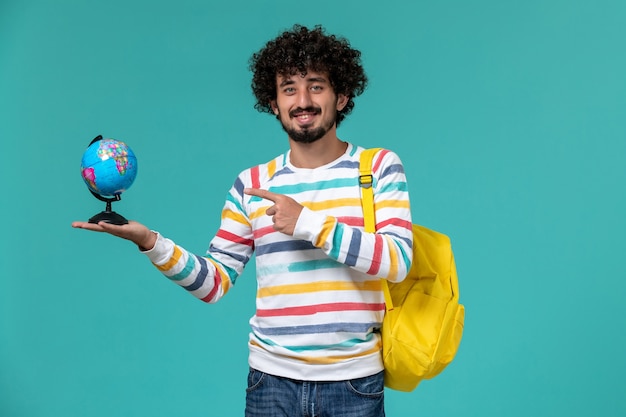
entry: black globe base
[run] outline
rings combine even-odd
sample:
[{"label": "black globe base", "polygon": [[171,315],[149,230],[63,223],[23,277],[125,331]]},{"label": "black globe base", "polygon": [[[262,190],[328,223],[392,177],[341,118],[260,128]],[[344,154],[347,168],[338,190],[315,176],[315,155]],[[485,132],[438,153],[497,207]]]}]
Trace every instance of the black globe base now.
[{"label": "black globe base", "polygon": [[117,225],[121,225],[128,224],[128,220],[121,215],[113,211],[103,211],[90,218],[88,222],[96,224],[102,221],[112,224]]},{"label": "black globe base", "polygon": [[113,211],[112,210],[112,202],[121,200],[121,196],[117,195],[112,198],[107,198],[100,195],[90,190],[93,195],[100,200],[106,202],[106,206],[105,210],[91,217],[87,222],[96,224],[102,221],[112,224],[117,225],[124,225],[129,223],[127,219],[123,216]]}]

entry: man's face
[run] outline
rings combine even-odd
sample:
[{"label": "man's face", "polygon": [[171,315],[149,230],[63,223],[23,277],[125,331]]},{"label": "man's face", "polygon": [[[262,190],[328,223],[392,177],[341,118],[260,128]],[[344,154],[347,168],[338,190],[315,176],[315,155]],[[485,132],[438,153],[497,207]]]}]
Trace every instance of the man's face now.
[{"label": "man's face", "polygon": [[299,73],[289,76],[276,75],[277,97],[271,104],[273,109],[284,129],[292,140],[303,143],[311,143],[323,137],[328,132],[335,127],[337,111],[343,109],[348,101],[346,96],[342,94],[336,95],[330,83],[327,74],[309,71],[304,75]]}]

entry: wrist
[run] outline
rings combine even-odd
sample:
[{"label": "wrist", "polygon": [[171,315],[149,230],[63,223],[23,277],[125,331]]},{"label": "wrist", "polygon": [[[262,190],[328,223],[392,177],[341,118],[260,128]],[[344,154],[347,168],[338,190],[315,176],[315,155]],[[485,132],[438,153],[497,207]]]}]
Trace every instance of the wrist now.
[{"label": "wrist", "polygon": [[154,231],[148,230],[147,236],[139,242],[136,242],[137,245],[142,252],[148,251],[153,249],[156,243],[157,238],[157,234]]}]

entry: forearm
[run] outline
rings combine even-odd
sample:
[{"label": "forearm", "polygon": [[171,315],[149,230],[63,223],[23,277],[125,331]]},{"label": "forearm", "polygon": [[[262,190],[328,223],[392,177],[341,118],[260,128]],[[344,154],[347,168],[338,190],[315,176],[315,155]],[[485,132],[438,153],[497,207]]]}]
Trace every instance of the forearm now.
[{"label": "forearm", "polygon": [[[394,153],[384,150],[377,154],[373,169],[374,206],[376,227],[376,233],[364,232],[364,215],[362,205],[361,187],[343,188],[342,194],[329,197],[327,205],[312,205],[302,211],[296,225],[295,237],[307,240],[325,252],[329,257],[365,273],[394,281],[401,281],[407,274],[412,262],[412,223],[408,190],[404,169],[400,160]],[[333,207],[332,212],[327,207]]]},{"label": "forearm", "polygon": [[157,268],[170,280],[183,288],[202,301],[210,303],[216,302],[231,288],[231,280],[216,263],[209,258],[192,254],[172,241],[155,232],[155,241],[150,250],[143,251]]},{"label": "forearm", "polygon": [[376,233],[366,233],[359,227],[350,226],[340,222],[332,216],[327,216],[305,209],[297,223],[295,237],[309,240],[328,255],[332,259],[365,273],[393,281],[399,281],[403,280],[411,266],[412,258],[412,236],[410,220],[403,220],[398,218],[388,219],[380,223]]}]

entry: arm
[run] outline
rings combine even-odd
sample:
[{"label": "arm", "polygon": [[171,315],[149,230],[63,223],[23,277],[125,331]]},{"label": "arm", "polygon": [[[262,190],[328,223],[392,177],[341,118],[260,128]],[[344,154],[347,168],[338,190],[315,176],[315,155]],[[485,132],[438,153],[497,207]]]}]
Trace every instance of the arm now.
[{"label": "arm", "polygon": [[363,227],[349,226],[331,216],[327,216],[304,208],[298,220],[294,236],[306,237],[332,258],[362,272],[396,282],[402,281],[406,276],[412,263],[412,223],[408,191],[403,165],[395,153],[384,150],[376,155],[373,170],[374,199],[376,223],[376,233],[363,232]]},{"label": "arm", "polygon": [[250,258],[253,248],[246,238],[242,238],[241,235],[251,235],[251,230],[245,216],[239,212],[237,200],[242,198],[233,186],[230,192],[222,214],[222,223],[205,256],[199,256],[194,254],[141,224],[133,221],[121,226],[102,222],[95,224],[84,222],[74,222],[71,227],[106,233],[131,241],[136,244],[139,248],[166,277],[203,301],[212,303],[217,301],[230,289]]},{"label": "arm", "polygon": [[[377,233],[365,233],[363,227],[353,226],[340,222],[337,218],[309,209],[286,196],[259,189],[246,189],[245,193],[272,201],[274,205],[267,209],[266,214],[272,217],[274,229],[298,239],[306,240],[322,250],[332,259],[365,273],[395,281],[401,281],[407,274],[412,261],[412,225],[408,194],[403,166],[396,155],[388,151],[381,151],[374,166],[374,189],[377,226]],[[355,195],[360,201],[360,188]],[[362,216],[362,211],[359,204],[358,213]]]},{"label": "arm", "polygon": [[196,255],[177,245],[169,239],[159,236],[153,249],[145,253],[159,270],[172,281],[185,289],[204,302],[215,303],[232,288],[237,278],[243,271],[253,252],[252,231],[246,215],[241,209],[242,194],[239,178],[229,192],[222,213],[222,221],[219,229],[211,241],[209,248],[204,256]]}]

